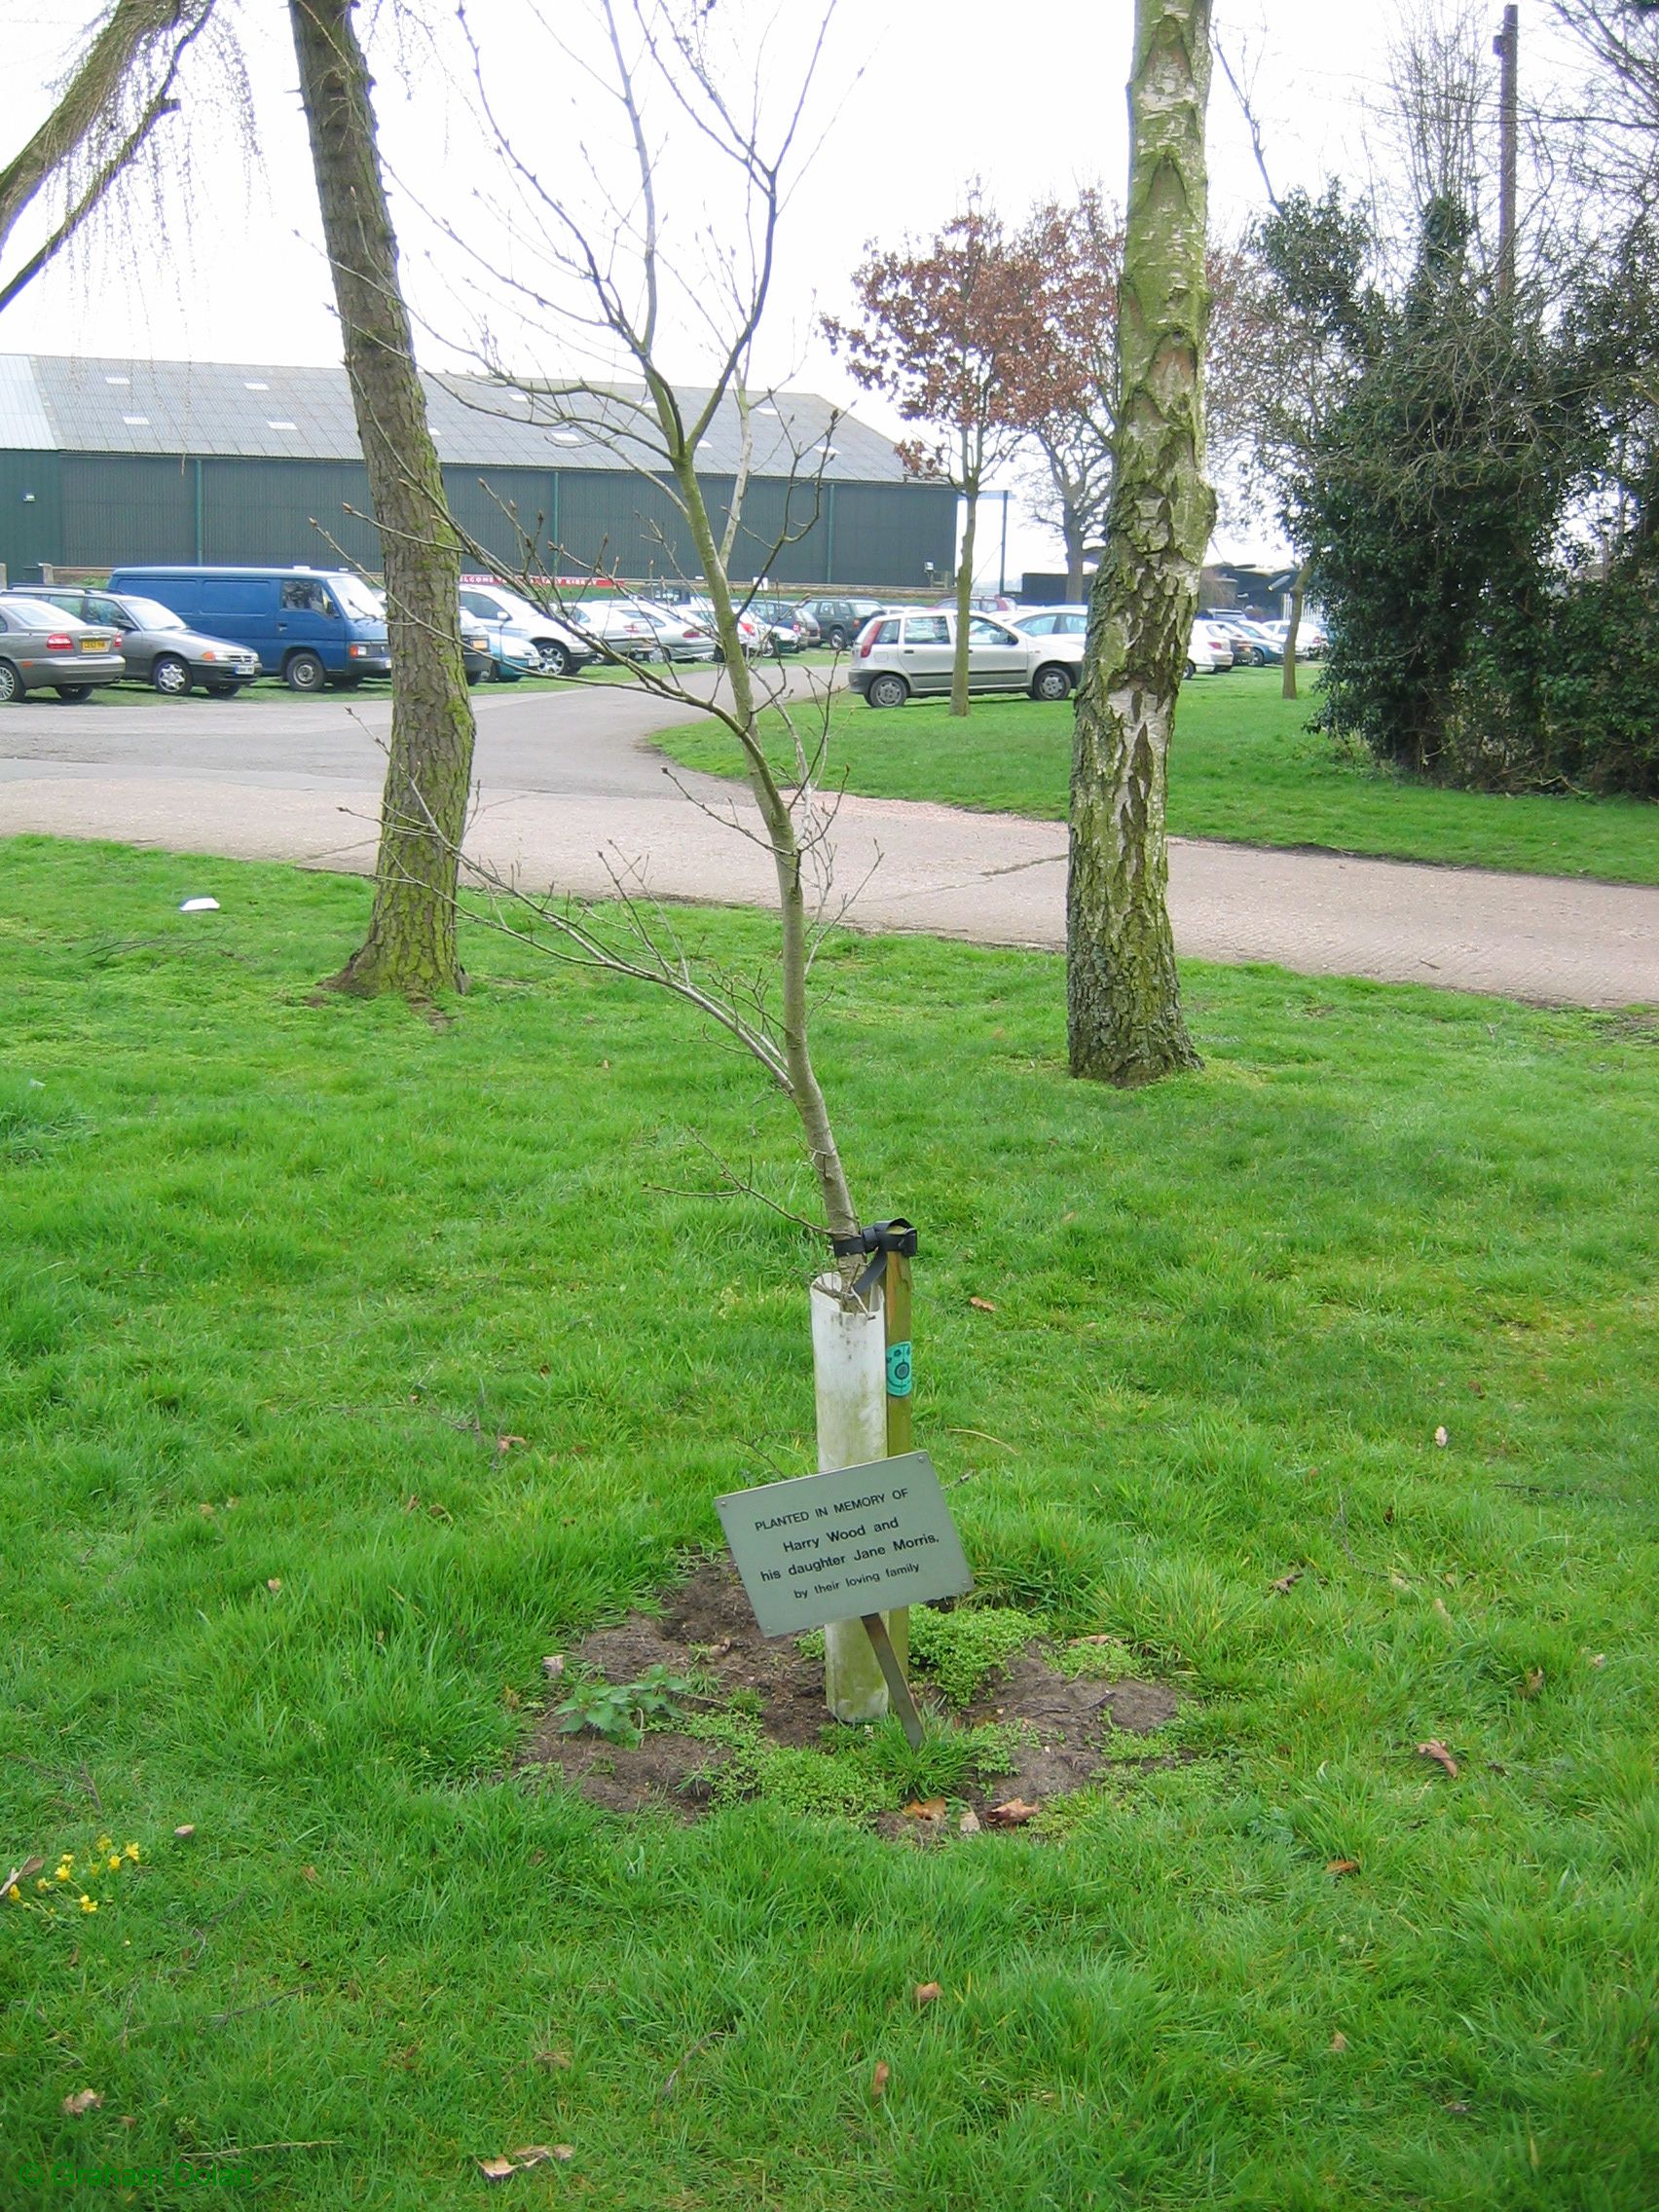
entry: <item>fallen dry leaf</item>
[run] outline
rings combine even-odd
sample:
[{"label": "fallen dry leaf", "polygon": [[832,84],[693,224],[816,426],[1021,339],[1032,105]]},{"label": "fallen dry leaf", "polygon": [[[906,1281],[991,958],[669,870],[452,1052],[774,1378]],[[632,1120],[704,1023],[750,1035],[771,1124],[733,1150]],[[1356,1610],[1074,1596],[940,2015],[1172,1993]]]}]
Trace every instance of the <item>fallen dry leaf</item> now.
[{"label": "fallen dry leaf", "polygon": [[1450,1623],[1451,1617],[1449,1609],[1446,1605],[1444,1600],[1437,1595],[1433,1601],[1433,1608],[1442,1619]]},{"label": "fallen dry leaf", "polygon": [[184,1824],[175,1827],[173,1833],[176,1840],[190,1840],[195,1836],[196,1830],[194,1824]]},{"label": "fallen dry leaf", "polygon": [[1337,1858],[1328,1862],[1325,1870],[1336,1879],[1358,1872],[1361,1868],[1361,1862],[1356,1860],[1348,1858]]},{"label": "fallen dry leaf", "polygon": [[986,1818],[992,1824],[1011,1827],[1024,1825],[1035,1818],[1040,1808],[1036,1801],[1014,1798],[989,1808]]},{"label": "fallen dry leaf", "polygon": [[566,1659],[563,1653],[545,1655],[541,1662],[543,1673],[549,1678],[557,1678],[565,1673]]},{"label": "fallen dry leaf", "polygon": [[1434,1442],[1436,1446],[1443,1449],[1449,1445],[1449,1433],[1444,1425],[1439,1425],[1434,1432]]},{"label": "fallen dry leaf", "polygon": [[535,2063],[545,2068],[560,2070],[570,2070],[573,2062],[570,2051],[561,2048],[539,2050],[535,2055]]},{"label": "fallen dry leaf", "polygon": [[1537,1696],[1544,1684],[1545,1677],[1543,1668],[1534,1667],[1526,1671],[1521,1689],[1521,1696],[1530,1700]]},{"label": "fallen dry leaf", "polygon": [[514,1446],[524,1446],[528,1440],[520,1434],[498,1434],[497,1441],[498,1452],[505,1454]]},{"label": "fallen dry leaf", "polygon": [[1416,1746],[1418,1755],[1432,1760],[1443,1768],[1450,1778],[1456,1779],[1459,1772],[1458,1762],[1440,1739],[1431,1739]]},{"label": "fallen dry leaf", "polygon": [[1294,1586],[1303,1578],[1306,1571],[1304,1567],[1299,1567],[1289,1570],[1270,1585],[1272,1592],[1281,1595],[1287,1595]]},{"label": "fallen dry leaf", "polygon": [[300,1870],[302,1878],[310,1882],[314,1882],[317,1878],[317,1869],[313,1863],[305,1863]]},{"label": "fallen dry leaf", "polygon": [[60,2109],[66,2117],[80,2117],[102,2106],[104,2100],[102,2094],[92,2089],[89,2088],[67,2095],[62,2100]]},{"label": "fallen dry leaf", "polygon": [[914,1991],[914,1999],[918,2007],[925,2007],[942,1997],[942,1987],[938,1981],[928,1981],[917,1984]]},{"label": "fallen dry leaf", "polygon": [[1329,2047],[1332,2052],[1340,2053],[1347,2049],[1347,2040],[1343,2032],[1339,2030],[1333,2034]]},{"label": "fallen dry leaf", "polygon": [[972,1296],[969,1301],[970,1307],[975,1309],[990,1313],[996,1312],[998,1309],[994,1303],[981,1297]]},{"label": "fallen dry leaf", "polygon": [[959,1833],[967,1835],[979,1833],[981,1825],[977,1816],[970,1806],[963,1810],[959,1823]]},{"label": "fallen dry leaf", "polygon": [[518,2169],[510,2158],[498,2157],[494,2158],[478,2160],[479,2169],[486,2180],[494,2182],[510,2178]]},{"label": "fallen dry leaf", "polygon": [[508,2155],[521,2171],[549,2161],[569,2162],[574,2156],[573,2146],[566,2145],[534,2145],[517,2148]]},{"label": "fallen dry leaf", "polygon": [[871,2079],[870,2093],[872,2101],[879,2102],[883,2099],[891,2077],[891,2068],[886,2060],[878,2060],[874,2066]]},{"label": "fallen dry leaf", "polygon": [[15,1867],[0,1884],[0,1895],[5,1893],[41,1873],[46,1863],[42,1857],[32,1856]]},{"label": "fallen dry leaf", "polygon": [[1598,1669],[1604,1668],[1607,1656],[1604,1653],[1589,1654],[1589,1664]]},{"label": "fallen dry leaf", "polygon": [[266,1587],[273,1595],[280,1592],[282,1585],[280,1578],[276,1577],[272,1577],[268,1579]]},{"label": "fallen dry leaf", "polygon": [[935,1825],[943,1820],[947,1811],[946,1800],[941,1797],[931,1797],[924,1800],[912,1800],[902,1807],[902,1816]]},{"label": "fallen dry leaf", "polygon": [[1397,1572],[1390,1572],[1390,1583],[1396,1590],[1406,1590],[1410,1588],[1410,1584],[1407,1579],[1402,1576]]}]

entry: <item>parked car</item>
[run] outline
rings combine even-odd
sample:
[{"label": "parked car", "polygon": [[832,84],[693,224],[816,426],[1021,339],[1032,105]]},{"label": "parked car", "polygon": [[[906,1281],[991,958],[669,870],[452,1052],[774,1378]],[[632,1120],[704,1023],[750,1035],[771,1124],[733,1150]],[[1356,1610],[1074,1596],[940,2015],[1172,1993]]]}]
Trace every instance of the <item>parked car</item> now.
[{"label": "parked car", "polygon": [[[740,602],[736,616],[737,625],[744,644],[746,658],[755,659],[769,649],[769,632],[767,623],[752,610],[743,611]],[[719,645],[717,616],[712,603],[705,598],[693,598],[683,602],[680,610],[689,618],[701,622],[711,635],[716,637],[716,660],[723,659],[723,652]]]},{"label": "parked car", "polygon": [[[1305,613],[1298,628],[1296,648],[1298,659],[1312,660],[1322,657],[1328,648],[1328,637],[1320,622]],[[1288,621],[1278,620],[1262,625],[1277,638],[1282,652],[1289,631]]]},{"label": "parked car", "polygon": [[[860,634],[848,671],[848,684],[873,707],[900,707],[912,696],[947,693],[952,685],[956,617],[952,612],[890,609],[869,621]],[[1065,700],[1075,684],[1085,644],[1082,636],[1029,637],[992,616],[974,614],[969,619],[969,682],[971,690],[985,692],[1026,692],[1036,700]]]},{"label": "parked car", "polygon": [[260,674],[259,657],[248,647],[192,630],[167,607],[137,594],[119,595],[87,587],[42,586],[24,595],[52,606],[94,626],[116,631],[129,681],[148,683],[165,696],[185,696],[199,683],[215,696],[231,696]]},{"label": "parked car", "polygon": [[868,620],[884,610],[881,601],[863,598],[816,597],[802,603],[805,612],[818,624],[824,645],[836,652],[846,651]]},{"label": "parked car", "polygon": [[374,589],[351,571],[286,569],[129,566],[113,571],[108,589],[116,598],[134,593],[157,602],[206,635],[222,638],[257,654],[262,673],[279,675],[296,691],[316,692],[329,683],[352,689],[366,678],[390,676],[390,655],[383,605]]},{"label": "parked car", "polygon": [[701,615],[681,605],[630,602],[630,610],[650,625],[655,634],[664,659],[670,662],[714,662],[718,651],[717,639]]},{"label": "parked car", "polygon": [[821,634],[817,623],[791,603],[777,598],[756,597],[747,602],[744,612],[763,626],[766,634],[766,650],[782,654],[797,653],[810,644],[816,644]]},{"label": "parked car", "polygon": [[1235,660],[1258,667],[1283,662],[1283,642],[1263,626],[1246,617],[1231,613],[1213,613],[1199,617],[1225,633],[1233,645]]},{"label": "parked car", "polygon": [[[625,601],[594,600],[571,604],[566,610],[566,618],[583,635],[593,656],[650,661],[657,658],[661,648],[654,625]],[[608,653],[602,653],[595,641],[602,641]]]},{"label": "parked car", "polygon": [[52,688],[66,702],[85,700],[95,686],[120,682],[127,670],[117,633],[109,626],[92,626],[54,605],[23,594],[0,596],[0,705],[22,699],[30,689]]},{"label": "parked car", "polygon": [[463,611],[489,624],[503,620],[534,643],[539,659],[540,673],[554,677],[573,676],[599,656],[594,645],[573,620],[574,608],[558,618],[503,585],[488,579],[466,577],[461,581],[461,598]]},{"label": "parked car", "polygon": [[[1201,673],[1210,674],[1219,672],[1215,646],[1212,643],[1213,633],[1209,625],[1195,621],[1191,632],[1185,673],[1189,678]],[[1229,648],[1226,665],[1232,667],[1231,652]]]},{"label": "parked car", "polygon": [[504,674],[498,652],[498,639],[490,626],[462,612],[461,619],[461,634],[466,681],[470,686],[495,676],[505,681],[518,681],[522,674],[539,672],[539,656],[528,640],[522,642],[508,661],[510,672]]},{"label": "parked car", "polygon": [[1219,673],[1231,670],[1243,656],[1241,651],[1235,652],[1233,639],[1228,632],[1215,623],[1200,616],[1195,626],[1195,638],[1201,635],[1207,642],[1214,671]]},{"label": "parked car", "polygon": [[1018,608],[1006,619],[1025,634],[1034,637],[1051,637],[1055,636],[1084,637],[1087,633],[1088,614],[1088,608],[1073,603],[1059,606]]},{"label": "parked car", "polygon": [[[1011,597],[1003,593],[971,595],[969,603],[971,610],[995,614],[1007,619],[1013,619],[1019,611],[1017,603]],[[934,603],[930,610],[955,612],[957,606],[956,597],[952,595]]]}]

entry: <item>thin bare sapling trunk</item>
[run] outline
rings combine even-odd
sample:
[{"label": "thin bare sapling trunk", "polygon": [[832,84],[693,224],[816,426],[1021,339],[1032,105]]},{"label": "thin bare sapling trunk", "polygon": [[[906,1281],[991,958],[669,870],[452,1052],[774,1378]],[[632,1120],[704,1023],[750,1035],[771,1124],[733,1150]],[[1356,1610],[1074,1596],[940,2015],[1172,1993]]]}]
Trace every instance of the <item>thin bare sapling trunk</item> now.
[{"label": "thin bare sapling trunk", "polygon": [[1293,586],[1291,608],[1284,645],[1281,695],[1285,700],[1294,700],[1298,697],[1297,681],[1297,648],[1307,576],[1307,562],[1298,566]]},{"label": "thin bare sapling trunk", "polygon": [[970,630],[979,492],[977,474],[971,479],[966,498],[966,512],[956,588],[956,629],[949,712],[953,718],[969,715]]},{"label": "thin bare sapling trunk", "polygon": [[457,951],[456,903],[459,858],[468,800],[474,730],[460,636],[461,545],[451,523],[398,276],[397,245],[385,192],[367,65],[351,20],[354,0],[290,0],[289,7],[322,216],[359,436],[383,550],[391,653],[393,708],[371,917],[366,940],[332,982],[340,988],[366,995],[388,990],[420,1003],[463,983]]},{"label": "thin bare sapling trunk", "polygon": [[1121,389],[1105,551],[1095,584],[1076,715],[1070,819],[1067,966],[1069,1052],[1072,1074],[1128,1087],[1199,1064],[1182,1016],[1167,905],[1167,751],[1216,502],[1203,478],[1202,365],[1206,324],[1204,110],[1209,79],[1209,0],[1137,0],[1130,88],[1130,180],[1120,315]]}]

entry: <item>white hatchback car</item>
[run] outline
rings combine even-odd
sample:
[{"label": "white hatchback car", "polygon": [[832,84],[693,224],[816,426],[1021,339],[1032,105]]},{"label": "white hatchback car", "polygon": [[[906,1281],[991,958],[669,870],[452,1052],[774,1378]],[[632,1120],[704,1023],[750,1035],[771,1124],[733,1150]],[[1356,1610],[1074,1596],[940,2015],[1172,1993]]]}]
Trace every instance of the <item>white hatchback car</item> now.
[{"label": "white hatchback car", "polygon": [[[878,708],[902,706],[912,696],[946,695],[952,686],[956,618],[954,613],[897,609],[872,617],[860,632],[848,670],[848,686]],[[1038,700],[1064,701],[1077,682],[1085,641],[1082,635],[1030,637],[992,616],[976,613],[969,617],[969,686],[975,692],[1023,692]]]}]

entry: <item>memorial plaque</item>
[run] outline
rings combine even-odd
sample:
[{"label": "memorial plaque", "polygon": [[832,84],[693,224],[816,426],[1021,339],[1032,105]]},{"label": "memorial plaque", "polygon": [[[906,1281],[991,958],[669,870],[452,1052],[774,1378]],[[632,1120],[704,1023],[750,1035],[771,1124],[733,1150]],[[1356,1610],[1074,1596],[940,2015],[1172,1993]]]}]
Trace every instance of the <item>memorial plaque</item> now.
[{"label": "memorial plaque", "polygon": [[717,1509],[762,1636],[773,1637],[969,1592],[973,1579],[930,1458],[919,1450],[862,1465],[746,1490],[716,1498]]}]

